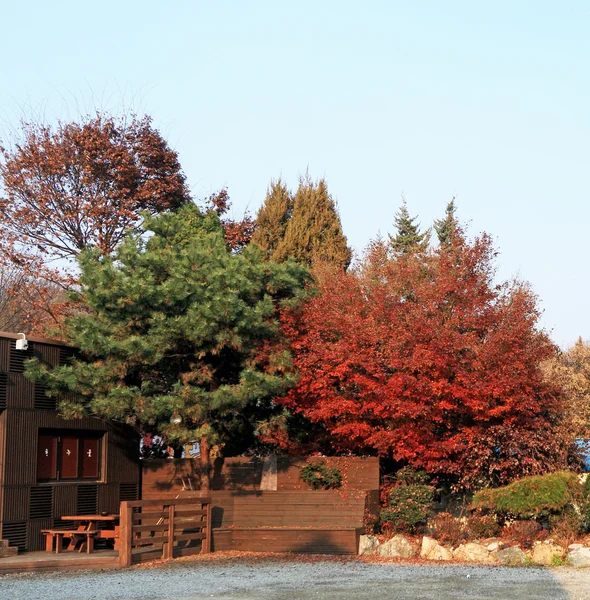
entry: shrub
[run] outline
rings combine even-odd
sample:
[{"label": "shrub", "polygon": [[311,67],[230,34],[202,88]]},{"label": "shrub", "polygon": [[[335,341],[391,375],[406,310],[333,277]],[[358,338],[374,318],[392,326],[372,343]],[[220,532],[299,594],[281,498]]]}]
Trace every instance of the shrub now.
[{"label": "shrub", "polygon": [[562,557],[556,554],[553,554],[551,562],[552,566],[560,566],[564,565],[564,561]]},{"label": "shrub", "polygon": [[583,516],[574,511],[570,511],[562,515],[555,516],[550,519],[550,531],[552,539],[559,545],[566,548],[578,538],[583,528]]},{"label": "shrub", "polygon": [[494,515],[483,515],[475,514],[468,517],[466,526],[469,538],[472,539],[482,539],[496,537],[500,531],[500,527]]},{"label": "shrub", "polygon": [[481,490],[474,495],[473,506],[483,511],[488,511],[506,517],[521,519],[547,517],[552,514],[560,514],[573,506],[574,502],[581,497],[581,488],[577,475],[567,471],[563,471],[540,476],[527,477],[500,488]]},{"label": "shrub", "polygon": [[326,489],[335,489],[341,487],[342,483],[342,477],[341,473],[338,469],[328,467],[325,461],[318,461],[320,462],[309,463],[302,468],[300,475],[302,480],[309,484],[313,490]]},{"label": "shrub", "polygon": [[585,531],[590,531],[590,475],[587,475],[583,486],[582,493],[582,497],[580,503],[580,514],[582,522],[582,526]]},{"label": "shrub", "polygon": [[403,485],[428,485],[430,478],[425,471],[415,471],[412,467],[406,466],[401,469],[396,473],[395,477],[395,481]]},{"label": "shrub", "polygon": [[516,541],[523,549],[532,548],[534,541],[535,541],[546,537],[546,533],[538,522],[531,520],[524,520],[514,522],[504,528],[504,537],[510,540]]},{"label": "shrub", "polygon": [[448,513],[444,512],[435,516],[431,523],[431,532],[434,538],[443,543],[449,544],[452,546],[457,546],[460,542],[466,538],[466,528],[461,520]]},{"label": "shrub", "polygon": [[389,497],[389,506],[381,511],[381,521],[389,528],[397,531],[415,533],[420,527],[425,525],[432,510],[434,498],[434,487],[427,485],[428,477],[425,473],[411,472],[411,469],[403,468],[396,477],[396,484],[391,490]]}]

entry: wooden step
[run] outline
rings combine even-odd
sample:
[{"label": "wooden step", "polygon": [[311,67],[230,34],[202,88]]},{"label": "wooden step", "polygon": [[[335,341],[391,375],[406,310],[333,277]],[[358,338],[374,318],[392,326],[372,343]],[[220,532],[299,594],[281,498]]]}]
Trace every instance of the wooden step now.
[{"label": "wooden step", "polygon": [[0,558],[6,558],[4,557],[14,556],[18,554],[18,547],[9,547],[9,540],[0,539]]},{"label": "wooden step", "polygon": [[225,529],[213,529],[213,546],[216,551],[231,550],[258,552],[331,554],[357,554],[359,529],[353,528],[321,528],[271,527],[234,527]]}]

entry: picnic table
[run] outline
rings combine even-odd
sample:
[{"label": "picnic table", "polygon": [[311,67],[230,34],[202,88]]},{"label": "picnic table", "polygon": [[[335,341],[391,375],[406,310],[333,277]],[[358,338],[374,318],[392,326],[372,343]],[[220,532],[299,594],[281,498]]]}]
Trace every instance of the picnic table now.
[{"label": "picnic table", "polygon": [[[77,528],[68,530],[64,529],[55,529],[43,530],[42,532],[46,537],[46,551],[53,552],[53,543],[55,539],[56,553],[62,552],[62,540],[65,538],[71,541],[67,551],[73,551],[79,546],[79,553],[85,550],[88,554],[94,551],[94,539],[104,539],[111,540],[115,550],[119,550],[119,515],[115,514],[93,514],[91,515],[68,515],[60,517],[62,521],[72,521],[78,523]],[[98,529],[99,522],[108,522],[112,524],[112,528],[106,529]]]}]

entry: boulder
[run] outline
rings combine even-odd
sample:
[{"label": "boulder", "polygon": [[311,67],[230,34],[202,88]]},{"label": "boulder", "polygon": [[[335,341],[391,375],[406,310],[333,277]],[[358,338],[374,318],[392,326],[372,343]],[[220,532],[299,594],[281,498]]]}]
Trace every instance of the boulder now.
[{"label": "boulder", "polygon": [[472,543],[462,544],[452,551],[454,559],[470,562],[487,563],[492,563],[496,562],[494,558],[490,553],[485,546],[477,543],[471,542]]},{"label": "boulder", "polygon": [[575,549],[568,554],[566,558],[566,562],[569,566],[578,567],[590,567],[590,548],[581,547],[581,548]]},{"label": "boulder", "polygon": [[524,566],[527,562],[527,556],[520,548],[516,547],[510,547],[497,551],[494,555],[496,559],[501,563],[507,566]]},{"label": "boulder", "polygon": [[379,540],[375,536],[369,535],[361,535],[359,539],[359,544],[358,555],[366,555],[375,554],[376,549],[379,545]]},{"label": "boulder", "polygon": [[535,544],[532,551],[532,560],[535,564],[549,566],[553,564],[554,556],[558,556],[560,558],[564,555],[564,551],[562,547],[548,543],[542,543],[538,544]]},{"label": "boulder", "polygon": [[576,550],[584,548],[584,545],[579,543],[573,543],[569,545],[568,548],[571,551]]},{"label": "boulder", "polygon": [[442,546],[434,539],[426,536],[423,536],[420,557],[430,560],[452,560],[452,555],[450,551]]},{"label": "boulder", "polygon": [[391,539],[385,542],[377,547],[377,554],[381,556],[393,558],[413,558],[418,552],[418,547],[410,542],[404,537],[400,535],[396,535]]},{"label": "boulder", "polygon": [[490,543],[486,547],[489,552],[494,552],[500,549],[500,545],[498,541],[494,541]]}]

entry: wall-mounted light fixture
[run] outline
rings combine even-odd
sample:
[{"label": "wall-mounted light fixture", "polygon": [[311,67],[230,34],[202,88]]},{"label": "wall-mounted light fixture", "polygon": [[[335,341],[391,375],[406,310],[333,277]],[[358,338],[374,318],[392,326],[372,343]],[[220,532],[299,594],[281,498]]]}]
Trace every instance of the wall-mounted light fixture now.
[{"label": "wall-mounted light fixture", "polygon": [[15,345],[16,350],[21,350],[26,351],[28,348],[28,340],[26,339],[26,335],[23,333],[19,333],[16,335],[24,336],[20,339],[17,339]]}]

